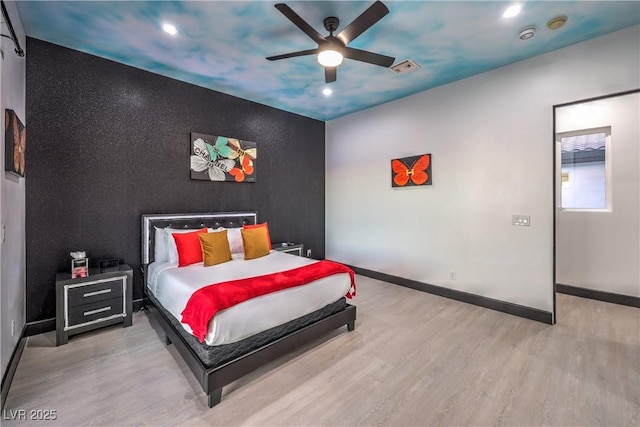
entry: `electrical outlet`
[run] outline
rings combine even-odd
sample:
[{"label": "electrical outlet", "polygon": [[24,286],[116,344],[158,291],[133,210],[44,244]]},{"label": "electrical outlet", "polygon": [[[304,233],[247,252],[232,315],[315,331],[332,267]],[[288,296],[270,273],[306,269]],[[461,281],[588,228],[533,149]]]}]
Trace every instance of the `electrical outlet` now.
[{"label": "electrical outlet", "polygon": [[5,242],[6,234],[6,226],[4,225],[2,225],[1,230],[1,242],[3,243]]},{"label": "electrical outlet", "polygon": [[309,258],[311,257],[312,253],[311,249],[307,249],[307,255],[305,255]]},{"label": "electrical outlet", "polygon": [[15,334],[15,320],[12,320],[11,323],[11,336],[14,336]]},{"label": "electrical outlet", "polygon": [[452,270],[450,270],[449,275],[450,280],[455,281],[456,279],[456,271]]}]

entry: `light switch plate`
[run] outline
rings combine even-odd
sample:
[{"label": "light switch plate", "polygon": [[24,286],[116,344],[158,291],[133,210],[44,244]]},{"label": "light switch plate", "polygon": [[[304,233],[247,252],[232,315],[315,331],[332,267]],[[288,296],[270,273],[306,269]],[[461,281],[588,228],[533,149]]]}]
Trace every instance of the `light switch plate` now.
[{"label": "light switch plate", "polygon": [[519,226],[530,226],[530,215],[512,215],[512,225]]}]

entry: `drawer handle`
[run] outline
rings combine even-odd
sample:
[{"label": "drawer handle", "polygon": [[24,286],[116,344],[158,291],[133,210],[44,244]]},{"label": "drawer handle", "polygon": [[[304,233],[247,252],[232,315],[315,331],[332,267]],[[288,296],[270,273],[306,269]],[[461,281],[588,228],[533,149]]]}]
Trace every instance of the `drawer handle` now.
[{"label": "drawer handle", "polygon": [[111,292],[111,289],[109,288],[107,289],[105,289],[93,292],[85,293],[83,296],[84,298],[97,295],[109,293]]},{"label": "drawer handle", "polygon": [[111,310],[111,306],[107,306],[107,307],[102,308],[88,311],[84,312],[84,316],[87,316]]}]

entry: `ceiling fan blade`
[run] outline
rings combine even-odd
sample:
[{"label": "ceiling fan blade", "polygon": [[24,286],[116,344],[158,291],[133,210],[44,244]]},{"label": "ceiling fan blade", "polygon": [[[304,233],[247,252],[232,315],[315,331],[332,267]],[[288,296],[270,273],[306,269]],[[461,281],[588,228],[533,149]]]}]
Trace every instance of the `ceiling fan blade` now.
[{"label": "ceiling fan blade", "polygon": [[326,41],[326,39],[305,21],[295,12],[287,5],[283,3],[279,3],[274,6],[293,23],[301,30],[317,43],[320,44]]},{"label": "ceiling fan blade", "polygon": [[344,57],[347,58],[384,67],[389,67],[395,62],[395,58],[375,53],[353,48],[347,47],[344,50]]},{"label": "ceiling fan blade", "polygon": [[325,67],[325,82],[328,83],[335,82],[337,78],[337,67]]},{"label": "ceiling fan blade", "polygon": [[296,57],[310,55],[318,53],[318,49],[310,49],[308,50],[300,51],[268,57],[265,59],[272,61]]},{"label": "ceiling fan blade", "polygon": [[346,45],[355,39],[382,18],[389,13],[389,9],[380,1],[377,1],[355,19],[336,36],[339,39]]}]

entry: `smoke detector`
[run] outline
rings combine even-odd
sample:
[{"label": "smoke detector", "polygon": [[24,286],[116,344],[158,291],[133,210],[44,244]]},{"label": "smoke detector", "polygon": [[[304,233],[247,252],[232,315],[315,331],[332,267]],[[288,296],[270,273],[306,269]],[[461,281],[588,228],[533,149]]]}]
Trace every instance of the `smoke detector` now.
[{"label": "smoke detector", "polygon": [[531,38],[535,35],[536,27],[534,26],[529,26],[522,29],[519,34],[519,38],[522,40],[526,40]]},{"label": "smoke detector", "polygon": [[408,73],[416,70],[422,67],[410,59],[407,59],[389,68],[396,74],[399,75]]}]

